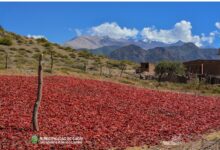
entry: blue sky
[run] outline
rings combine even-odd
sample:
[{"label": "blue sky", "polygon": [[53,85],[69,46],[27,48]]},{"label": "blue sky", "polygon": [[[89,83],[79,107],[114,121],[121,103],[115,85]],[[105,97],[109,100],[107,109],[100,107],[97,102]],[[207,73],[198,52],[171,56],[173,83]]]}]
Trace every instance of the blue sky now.
[{"label": "blue sky", "polygon": [[189,42],[190,40],[198,45],[211,45],[215,47],[220,47],[220,39],[219,35],[220,21],[220,3],[191,3],[173,3],[169,2],[165,3],[159,2],[152,3],[148,2],[143,3],[127,2],[106,2],[100,3],[78,2],[65,2],[67,3],[60,2],[56,3],[46,2],[38,2],[20,3],[10,2],[6,3],[0,2],[0,24],[9,31],[24,35],[42,35],[53,42],[62,43],[76,36],[76,28],[79,34],[105,35],[110,34],[114,38],[134,38],[148,41],[153,40],[165,42],[174,42],[175,40],[182,39]]}]

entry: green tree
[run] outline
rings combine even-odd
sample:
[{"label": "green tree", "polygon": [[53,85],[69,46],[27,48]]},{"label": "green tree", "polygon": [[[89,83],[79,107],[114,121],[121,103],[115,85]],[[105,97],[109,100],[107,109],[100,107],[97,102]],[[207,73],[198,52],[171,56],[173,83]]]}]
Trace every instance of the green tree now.
[{"label": "green tree", "polygon": [[166,77],[169,76],[171,77],[177,75],[184,75],[185,73],[185,69],[182,63],[178,62],[167,61],[163,61],[159,63],[158,63],[155,68],[155,72],[157,76],[158,74],[159,80],[160,83],[162,77]]}]

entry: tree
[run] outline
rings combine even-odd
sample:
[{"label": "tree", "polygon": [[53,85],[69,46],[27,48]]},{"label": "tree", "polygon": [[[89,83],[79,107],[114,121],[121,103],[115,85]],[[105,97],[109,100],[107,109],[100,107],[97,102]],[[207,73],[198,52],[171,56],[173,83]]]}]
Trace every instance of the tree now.
[{"label": "tree", "polygon": [[42,97],[42,88],[43,84],[42,69],[42,55],[43,57],[42,53],[39,57],[38,73],[38,85],[37,98],[34,106],[32,119],[33,129],[35,131],[39,131],[38,120],[38,112],[40,104]]},{"label": "tree", "polygon": [[83,65],[82,69],[85,73],[87,71],[88,61],[86,60],[81,60],[81,63],[83,63]]},{"label": "tree", "polygon": [[113,61],[110,60],[106,62],[106,67],[108,68],[109,72],[109,77],[113,76],[112,75],[112,70],[114,67]]},{"label": "tree", "polygon": [[95,58],[94,66],[95,65],[99,66],[100,74],[101,77],[102,73],[103,63],[100,57],[99,57]]},{"label": "tree", "polygon": [[124,60],[122,60],[119,65],[119,69],[121,70],[120,75],[121,78],[123,73],[126,69],[127,67],[127,64],[128,62]]},{"label": "tree", "polygon": [[162,77],[168,77],[166,76],[173,77],[175,75],[184,75],[185,73],[185,69],[182,63],[178,62],[167,61],[163,61],[159,63],[158,63],[155,68],[155,72],[157,76],[158,74],[159,80],[160,83]]}]

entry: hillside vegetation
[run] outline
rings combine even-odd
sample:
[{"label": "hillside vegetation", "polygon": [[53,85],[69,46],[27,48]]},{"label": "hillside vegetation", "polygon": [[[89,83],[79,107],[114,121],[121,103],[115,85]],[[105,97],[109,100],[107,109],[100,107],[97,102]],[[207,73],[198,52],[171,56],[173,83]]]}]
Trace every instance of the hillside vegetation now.
[{"label": "hillside vegetation", "polygon": [[[23,36],[10,32],[8,32],[1,28],[0,33],[0,69],[3,70],[8,69],[6,70],[11,70],[15,72],[28,73],[35,73],[37,68],[38,62],[38,57],[40,53],[43,53],[44,72],[51,73],[53,70],[53,73],[62,73],[69,74],[72,72],[88,72],[92,74],[102,74],[108,76],[119,76],[121,71],[121,64],[126,64],[126,70],[132,70],[137,64],[130,62],[111,60],[103,56],[96,56],[86,51],[77,51],[74,49],[69,47],[65,47],[48,41],[45,39],[36,39],[30,38]],[[53,64],[51,64],[51,60],[53,60]]]}]

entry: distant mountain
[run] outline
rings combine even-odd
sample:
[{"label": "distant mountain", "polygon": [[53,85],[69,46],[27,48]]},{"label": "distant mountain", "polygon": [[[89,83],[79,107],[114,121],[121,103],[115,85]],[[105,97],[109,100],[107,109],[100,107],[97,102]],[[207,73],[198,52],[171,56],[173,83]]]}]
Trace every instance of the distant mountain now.
[{"label": "distant mountain", "polygon": [[64,42],[64,46],[68,46],[73,48],[76,49],[95,49],[100,48],[106,46],[123,46],[128,44],[128,41],[126,40],[122,40],[124,39],[117,40],[110,38],[107,36],[102,37],[100,36],[82,36],[74,38],[69,41],[65,43]]},{"label": "distant mountain", "polygon": [[64,44],[65,46],[69,46],[76,49],[85,49],[90,50],[91,53],[99,55],[105,55],[111,58],[121,60],[125,60],[125,59],[137,62],[145,61],[156,62],[164,60],[187,61],[197,59],[217,59],[219,58],[217,49],[211,48],[198,48],[195,44],[191,43],[185,43],[181,41],[172,44],[168,44],[160,42],[154,41],[144,41],[129,39],[113,39],[107,36],[102,37],[100,36],[81,36],[73,39],[69,41]]},{"label": "distant mountain", "polygon": [[[102,48],[102,50],[102,54],[105,49],[103,49],[107,47],[110,46],[115,46],[122,47],[128,45],[132,45],[130,44],[136,45],[142,48],[147,50],[148,49],[158,47],[177,46],[184,44],[184,43],[180,41],[176,43],[170,44],[154,41],[145,41],[130,39],[113,39],[107,36],[80,36],[75,38],[74,38],[65,43],[64,42],[64,46],[68,46],[73,48],[76,49],[93,49]],[[101,47],[105,47],[103,48]]]},{"label": "distant mountain", "polygon": [[145,57],[147,53],[147,51],[138,46],[132,44],[132,45],[125,46],[115,50],[109,55],[110,58],[118,60],[128,60],[136,62],[140,62],[145,61]]},{"label": "distant mountain", "polygon": [[217,55],[218,51],[217,49],[209,48],[200,48],[195,45],[196,44],[190,43],[186,43],[180,46],[158,47],[147,50],[145,50],[135,45],[131,45],[123,47],[120,48],[114,51],[109,55],[111,59],[124,60],[130,60],[136,62],[141,62],[145,61],[152,62],[157,62],[163,60],[183,61],[193,60],[198,59],[219,59],[219,56]]},{"label": "distant mountain", "polygon": [[115,50],[121,47],[117,46],[103,46],[105,47],[101,47],[96,49],[90,50],[90,52],[96,55],[103,55],[108,56]]},{"label": "distant mountain", "polygon": [[153,41],[134,41],[129,44],[132,44],[136,45],[146,50],[151,49],[157,47],[163,47],[176,46],[180,46],[184,44],[185,43],[181,41],[177,41],[179,42],[169,44],[161,42]]},{"label": "distant mountain", "polygon": [[191,43],[187,43],[181,46],[160,47],[159,47],[152,49],[150,49],[148,50],[146,55],[145,56],[145,61],[156,62],[163,60],[183,61],[186,61],[198,59],[219,59],[219,56],[217,55],[218,51],[217,49],[211,48],[200,48],[195,45],[196,44]]}]

